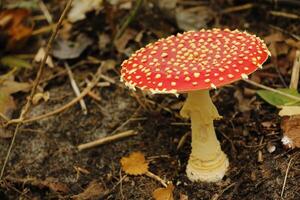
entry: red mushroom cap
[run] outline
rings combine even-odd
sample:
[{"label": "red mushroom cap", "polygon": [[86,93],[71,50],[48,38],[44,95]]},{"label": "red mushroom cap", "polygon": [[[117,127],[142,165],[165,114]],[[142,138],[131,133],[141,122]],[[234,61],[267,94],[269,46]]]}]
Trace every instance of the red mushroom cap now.
[{"label": "red mushroom cap", "polygon": [[133,89],[138,87],[144,90],[149,90],[154,93],[180,93],[195,90],[201,90],[219,87],[247,77],[265,62],[270,54],[265,44],[260,38],[245,32],[241,32],[237,30],[231,31],[227,29],[223,30],[219,29],[211,30],[191,31],[161,39],[154,43],[149,44],[145,47],[137,51],[127,60],[122,63],[121,78],[127,86]]}]

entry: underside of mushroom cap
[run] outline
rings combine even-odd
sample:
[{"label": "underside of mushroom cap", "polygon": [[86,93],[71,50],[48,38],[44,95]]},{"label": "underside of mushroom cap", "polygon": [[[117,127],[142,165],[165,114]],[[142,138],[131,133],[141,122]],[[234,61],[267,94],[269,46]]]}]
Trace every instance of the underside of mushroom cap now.
[{"label": "underside of mushroom cap", "polygon": [[122,63],[121,79],[129,87],[133,89],[136,87],[156,93],[181,93],[196,90],[215,88],[228,84],[246,77],[253,72],[265,62],[270,54],[264,42],[258,37],[245,32],[241,32],[237,30],[232,31],[228,29],[213,29],[209,30],[191,31],[166,38],[150,44],[134,53],[130,58]]}]

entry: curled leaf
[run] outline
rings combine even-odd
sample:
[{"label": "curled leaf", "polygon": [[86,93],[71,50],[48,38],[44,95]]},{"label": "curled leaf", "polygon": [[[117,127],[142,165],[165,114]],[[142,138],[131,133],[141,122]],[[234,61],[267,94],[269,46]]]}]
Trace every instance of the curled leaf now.
[{"label": "curled leaf", "polygon": [[159,188],[154,191],[153,194],[152,194],[155,200],[172,200],[174,199],[173,195],[173,191],[175,187],[174,188],[173,184],[169,184],[166,188]]}]

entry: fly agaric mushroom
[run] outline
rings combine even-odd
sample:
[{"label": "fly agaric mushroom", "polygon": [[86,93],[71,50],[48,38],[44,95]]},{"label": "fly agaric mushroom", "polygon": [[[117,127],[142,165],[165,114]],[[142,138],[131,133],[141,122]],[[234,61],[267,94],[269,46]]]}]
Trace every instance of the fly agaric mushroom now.
[{"label": "fly agaric mushroom", "polygon": [[135,87],[155,93],[170,93],[174,94],[183,93],[189,94],[180,112],[181,116],[191,119],[192,137],[192,149],[186,170],[188,178],[192,181],[196,181],[215,182],[221,180],[226,173],[229,163],[227,156],[221,149],[220,144],[216,136],[213,124],[213,120],[220,118],[219,114],[210,97],[209,90],[228,84],[241,79],[246,79],[248,75],[257,70],[267,59],[270,53],[262,40],[254,35],[236,30],[232,31],[227,29],[224,30],[218,29],[193,31],[177,34],[150,44],[134,53],[130,58],[122,63],[121,76],[121,80],[130,88],[135,90]]}]

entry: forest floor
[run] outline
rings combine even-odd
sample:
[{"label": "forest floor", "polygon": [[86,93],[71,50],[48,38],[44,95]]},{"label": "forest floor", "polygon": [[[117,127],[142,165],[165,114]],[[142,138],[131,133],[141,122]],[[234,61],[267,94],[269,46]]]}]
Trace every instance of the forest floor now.
[{"label": "forest floor", "polygon": [[[256,87],[242,81],[211,91],[211,97],[223,118],[215,122],[215,129],[223,150],[228,156],[231,166],[222,181],[215,183],[195,183],[188,180],[185,170],[191,149],[190,144],[190,123],[177,115],[186,97],[182,94],[178,98],[173,95],[143,95],[141,91],[134,92],[127,89],[120,81],[120,63],[136,50],[155,40],[185,30],[215,27],[244,30],[256,34],[265,40],[273,56],[266,62],[263,69],[254,73],[249,79],[277,89],[289,86],[296,50],[300,48],[300,18],[299,13],[300,5],[295,1],[280,1],[276,4],[265,1],[258,3],[220,0],[204,1],[142,1],[138,8],[134,1],[123,0],[121,1],[96,1],[97,5],[87,11],[77,11],[87,15],[80,20],[69,15],[65,20],[50,54],[52,62],[45,67],[41,83],[37,90],[44,98],[31,106],[26,117],[29,118],[50,112],[65,105],[76,97],[71,86],[67,70],[68,65],[81,92],[91,80],[99,67],[103,70],[99,85],[83,98],[87,108],[87,115],[78,103],[52,116],[22,124],[20,128],[10,155],[3,178],[0,183],[0,199],[151,199],[153,191],[163,186],[159,182],[146,176],[128,176],[121,170],[120,159],[136,151],[142,152],[149,162],[149,170],[174,186],[174,199],[221,200],[239,199],[248,200],[278,199],[293,200],[300,199],[300,150],[284,148],[281,141],[282,136],[281,121],[277,108],[267,103],[255,93]],[[49,39],[53,25],[59,18],[67,1],[54,0],[34,6],[34,1],[30,1],[26,7],[30,11],[22,16],[24,29],[28,28],[29,32],[22,36],[20,41],[15,42],[12,38],[17,35],[1,36],[5,38],[1,42],[0,89],[4,75],[10,74],[10,78],[16,82],[32,84],[38,70],[39,60],[35,58],[36,53]],[[132,129],[137,135],[81,151],[77,149],[78,145]],[[4,107],[10,108],[10,118],[17,118],[29,92],[25,89],[18,89]],[[0,167],[3,165],[15,128],[15,123],[0,129]],[[22,5],[15,1],[4,1],[3,7]],[[13,57],[17,63],[4,62],[2,58]],[[183,136],[187,136],[185,142],[178,148]],[[14,10],[16,16],[21,15]],[[73,41],[72,45],[67,43]]]}]

